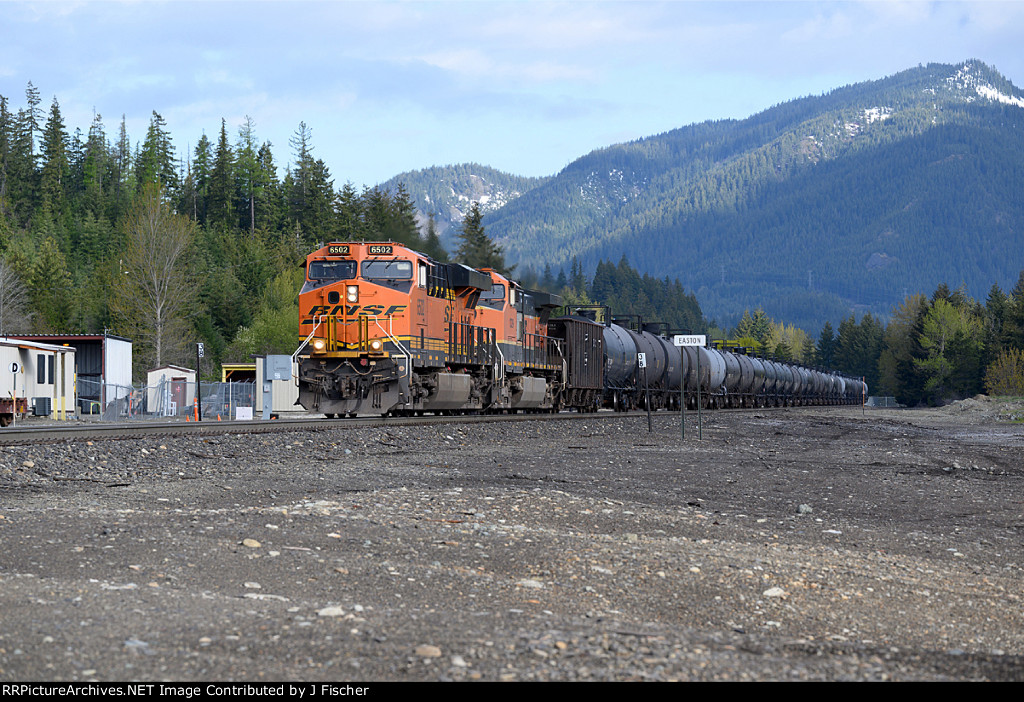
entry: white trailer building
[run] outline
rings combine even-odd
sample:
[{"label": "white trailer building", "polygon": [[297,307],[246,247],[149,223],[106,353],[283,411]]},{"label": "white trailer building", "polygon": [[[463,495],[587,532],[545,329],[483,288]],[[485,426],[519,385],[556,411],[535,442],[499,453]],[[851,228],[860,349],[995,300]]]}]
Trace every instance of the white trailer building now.
[{"label": "white trailer building", "polygon": [[7,426],[19,415],[24,415],[30,411],[39,416],[53,416],[58,419],[66,419],[75,414],[76,394],[75,369],[75,348],[68,346],[62,346],[2,336],[0,340],[0,426]]}]

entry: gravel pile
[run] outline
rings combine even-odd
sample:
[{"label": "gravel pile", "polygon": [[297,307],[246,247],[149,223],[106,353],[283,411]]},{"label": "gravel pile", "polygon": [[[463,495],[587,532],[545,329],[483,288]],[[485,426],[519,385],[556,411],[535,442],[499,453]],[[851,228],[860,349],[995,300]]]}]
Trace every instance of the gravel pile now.
[{"label": "gravel pile", "polygon": [[1010,424],[963,424],[953,411],[816,409],[704,414],[704,439],[697,442],[695,425],[681,442],[678,415],[656,416],[651,434],[644,419],[587,417],[576,421],[309,431],[273,435],[131,440],[0,448],[0,680],[1018,680],[1024,677],[1021,486],[1024,427]]}]

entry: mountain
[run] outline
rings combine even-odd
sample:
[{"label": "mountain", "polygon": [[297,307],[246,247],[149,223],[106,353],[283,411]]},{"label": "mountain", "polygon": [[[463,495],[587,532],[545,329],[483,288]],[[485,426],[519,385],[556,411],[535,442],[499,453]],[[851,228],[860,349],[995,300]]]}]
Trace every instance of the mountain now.
[{"label": "mountain", "polygon": [[[834,324],[854,311],[885,317],[908,293],[932,291],[942,281],[982,299],[994,282],[1008,290],[1024,266],[1024,95],[1011,82],[978,60],[956,65],[929,64],[880,80],[838,88],[830,93],[788,101],[745,119],[707,122],[595,151],[576,160],[552,178],[520,187],[495,187],[507,203],[484,216],[484,227],[520,269],[568,268],[573,256],[590,272],[602,260],[617,262],[624,256],[641,272],[676,278],[695,292],[706,314],[722,324],[735,324],[745,308],[761,306],[772,316],[816,332],[827,319]],[[443,195],[472,198],[449,176],[430,192],[431,203]],[[483,167],[457,167],[486,180]]]},{"label": "mountain", "polygon": [[425,232],[428,213],[434,213],[438,235],[449,250],[457,248],[454,242],[458,228],[474,201],[479,203],[481,211],[485,215],[496,211],[523,194],[547,182],[550,178],[530,178],[511,175],[486,166],[472,163],[429,168],[400,174],[379,185],[383,189],[396,192],[399,184],[403,184],[417,208],[417,223]]}]

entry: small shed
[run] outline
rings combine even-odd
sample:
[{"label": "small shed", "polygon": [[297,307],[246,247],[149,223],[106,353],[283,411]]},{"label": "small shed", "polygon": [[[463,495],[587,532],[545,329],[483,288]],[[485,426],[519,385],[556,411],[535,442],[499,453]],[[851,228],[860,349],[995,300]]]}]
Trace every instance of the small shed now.
[{"label": "small shed", "polygon": [[58,419],[66,419],[75,414],[76,395],[75,378],[75,348],[68,346],[61,346],[8,337],[3,337],[0,341],[0,426],[6,426],[15,419],[15,414],[24,414],[31,411],[38,416],[53,416]]},{"label": "small shed", "polygon": [[250,362],[248,363],[222,363],[222,375],[221,382],[255,382],[257,377],[256,362]]},{"label": "small shed", "polygon": [[196,394],[196,370],[174,365],[167,365],[147,371],[146,376],[146,412],[161,416],[172,416],[186,412],[192,407]]}]

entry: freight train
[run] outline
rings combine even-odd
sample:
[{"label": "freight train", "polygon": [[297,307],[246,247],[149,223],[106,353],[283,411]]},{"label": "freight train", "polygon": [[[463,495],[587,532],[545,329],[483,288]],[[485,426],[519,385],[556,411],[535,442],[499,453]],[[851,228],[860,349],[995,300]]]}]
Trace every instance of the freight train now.
[{"label": "freight train", "polygon": [[[307,256],[305,281],[299,296],[298,402],[308,411],[332,417],[397,414],[582,410],[649,408],[678,408],[680,402],[717,407],[860,403],[867,390],[861,381],[834,373],[713,348],[674,346],[657,326],[621,326],[605,314],[602,322],[582,314],[551,315],[563,305],[558,295],[526,289],[497,271],[439,262],[395,242],[329,243]],[[641,371],[638,361],[642,352],[647,366]]]}]

